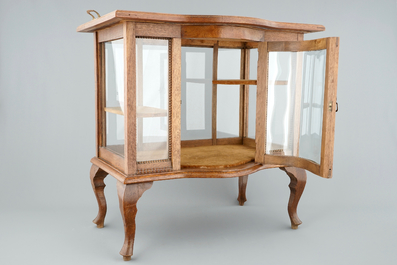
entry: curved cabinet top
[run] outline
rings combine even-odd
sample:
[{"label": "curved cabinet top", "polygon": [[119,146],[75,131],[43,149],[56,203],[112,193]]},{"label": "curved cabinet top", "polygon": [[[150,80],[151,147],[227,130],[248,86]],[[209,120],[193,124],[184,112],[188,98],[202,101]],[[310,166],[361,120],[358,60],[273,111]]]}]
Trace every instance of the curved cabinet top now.
[{"label": "curved cabinet top", "polygon": [[309,24],[278,22],[256,18],[247,17],[231,16],[207,15],[181,15],[160,13],[144,12],[117,10],[78,26],[77,31],[80,32],[92,32],[104,28],[122,21],[128,21],[160,23],[172,23],[188,25],[227,25],[257,29],[268,30],[276,30],[293,32],[306,33],[324,31],[325,27],[321,25]]}]

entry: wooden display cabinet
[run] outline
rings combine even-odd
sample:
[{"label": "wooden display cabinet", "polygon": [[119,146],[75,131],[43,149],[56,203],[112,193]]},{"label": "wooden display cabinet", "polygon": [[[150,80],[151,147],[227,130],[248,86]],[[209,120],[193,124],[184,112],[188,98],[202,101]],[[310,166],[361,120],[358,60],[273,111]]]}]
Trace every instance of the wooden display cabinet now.
[{"label": "wooden display cabinet", "polygon": [[238,177],[238,201],[241,206],[246,200],[245,192],[249,174],[268,168],[279,168],[287,173],[291,180],[290,185],[291,192],[288,208],[292,228],[296,229],[301,223],[296,213],[297,205],[306,183],[306,170],[326,179],[332,176],[334,129],[335,122],[339,37],[303,41],[304,34],[325,30],[322,25],[283,23],[246,17],[181,15],[125,11],[118,10],[88,22],[78,27],[77,32],[90,32],[94,34],[96,90],[96,154],[92,161],[90,176],[99,207],[99,212],[93,223],[103,228],[106,211],[106,201],[104,195],[104,178],[109,174],[116,178],[120,207],[125,229],[125,241],[120,253],[126,261],[132,257],[135,232],[136,203],[144,192],[151,187],[154,181],[183,178],[225,178]]}]

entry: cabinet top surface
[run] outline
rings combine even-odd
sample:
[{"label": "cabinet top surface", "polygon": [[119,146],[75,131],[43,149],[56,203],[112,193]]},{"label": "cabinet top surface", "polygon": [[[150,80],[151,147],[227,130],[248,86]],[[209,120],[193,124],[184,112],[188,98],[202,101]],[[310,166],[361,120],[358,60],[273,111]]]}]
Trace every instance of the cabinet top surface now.
[{"label": "cabinet top surface", "polygon": [[321,25],[279,22],[256,18],[235,16],[205,15],[183,15],[132,11],[116,10],[79,26],[77,29],[78,32],[94,32],[99,29],[104,28],[123,21],[149,22],[156,23],[171,23],[189,25],[227,25],[251,28],[267,30],[296,31],[297,32],[306,33],[324,31],[325,27]]}]

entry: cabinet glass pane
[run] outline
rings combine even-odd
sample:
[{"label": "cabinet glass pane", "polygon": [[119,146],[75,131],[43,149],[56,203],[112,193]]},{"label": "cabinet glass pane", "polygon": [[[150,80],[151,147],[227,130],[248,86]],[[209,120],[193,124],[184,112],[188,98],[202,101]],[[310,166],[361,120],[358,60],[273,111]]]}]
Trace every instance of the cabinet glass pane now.
[{"label": "cabinet glass pane", "polygon": [[181,140],[212,139],[212,118],[212,78],[213,48],[182,47],[181,62]]},{"label": "cabinet glass pane", "polygon": [[226,79],[240,79],[241,57],[241,49],[218,49],[218,68],[217,77],[219,80]]},{"label": "cabinet glass pane", "polygon": [[123,117],[124,109],[124,48],[123,39],[109,42],[105,42],[104,46],[105,50],[105,96],[106,100],[105,104],[106,120],[106,147],[114,152],[118,153],[120,155],[124,155],[124,115]]},{"label": "cabinet glass pane", "polygon": [[248,98],[248,133],[247,137],[250,138],[255,139],[256,121],[256,100],[257,86],[255,85],[250,85],[248,88],[249,92],[248,93],[249,97]]},{"label": "cabinet glass pane", "polygon": [[239,137],[239,123],[240,89],[240,85],[218,85],[217,88],[217,138],[224,138]]},{"label": "cabinet glass pane", "polygon": [[136,38],[136,50],[137,88],[136,93],[137,125],[137,161],[142,161],[163,160],[169,158],[169,69],[169,40],[157,39]]},{"label": "cabinet glass pane", "polygon": [[269,52],[269,59],[267,121],[267,133],[266,154],[276,155],[297,156],[308,159],[320,164],[321,154],[322,129],[325,76],[326,50],[319,50],[317,51],[293,52]]}]

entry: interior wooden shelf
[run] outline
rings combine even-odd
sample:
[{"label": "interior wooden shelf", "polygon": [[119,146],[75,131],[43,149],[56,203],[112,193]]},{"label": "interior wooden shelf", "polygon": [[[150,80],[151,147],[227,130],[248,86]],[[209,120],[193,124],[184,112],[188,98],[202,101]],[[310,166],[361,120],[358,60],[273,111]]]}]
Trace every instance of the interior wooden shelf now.
[{"label": "interior wooden shelf", "polygon": [[228,80],[213,80],[212,83],[215,84],[233,85],[257,85],[257,80],[239,79],[232,79]]},{"label": "interior wooden shelf", "polygon": [[[137,116],[138,118],[153,117],[166,117],[167,115],[167,110],[152,107],[142,106],[137,106]],[[124,115],[124,113],[122,111],[121,107],[106,107],[103,109],[107,112],[116,114],[120,115]]]},{"label": "interior wooden shelf", "polygon": [[181,148],[181,168],[225,168],[242,165],[250,162],[255,160],[255,148],[250,147],[242,145],[212,145],[210,146],[188,147]]}]

